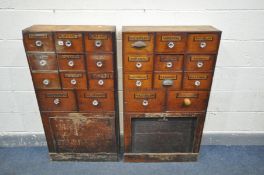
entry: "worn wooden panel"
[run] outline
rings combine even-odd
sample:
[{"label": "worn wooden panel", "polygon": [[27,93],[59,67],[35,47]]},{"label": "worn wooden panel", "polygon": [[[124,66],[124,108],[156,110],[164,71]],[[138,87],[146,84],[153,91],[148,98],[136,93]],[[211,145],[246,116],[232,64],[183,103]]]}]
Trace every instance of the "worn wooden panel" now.
[{"label": "worn wooden panel", "polygon": [[57,61],[57,59],[55,53],[28,53],[27,56],[29,65],[32,71],[43,70],[49,70],[53,71],[58,70]]},{"label": "worn wooden panel", "polygon": [[155,72],[154,75],[154,88],[159,89],[176,90],[180,90],[182,86],[182,72],[169,72],[165,73],[159,72]]},{"label": "worn wooden panel", "polygon": [[35,89],[61,89],[60,80],[59,78],[59,74],[55,71],[56,72],[52,71],[54,72],[32,72],[32,78],[34,85]]},{"label": "worn wooden panel", "polygon": [[123,48],[124,52],[129,53],[131,53],[144,54],[153,52],[154,46],[154,37],[153,33],[149,33],[143,32],[144,33],[137,32],[139,33],[127,33],[123,35]]},{"label": "worn wooden panel", "polygon": [[60,72],[60,76],[63,90],[64,89],[87,89],[87,81],[86,72],[82,71],[83,72],[78,71],[77,73],[77,71],[71,72],[73,71],[68,71],[66,72]]},{"label": "worn wooden panel", "polygon": [[191,71],[200,72],[213,71],[214,69],[216,58],[216,56],[214,55],[186,55],[185,59],[184,60],[184,67],[185,71]]},{"label": "worn wooden panel", "polygon": [[112,46],[113,40],[112,33],[108,32],[88,32],[90,33],[85,33],[85,51],[88,52],[113,52],[113,44]]},{"label": "worn wooden panel", "polygon": [[85,69],[84,55],[76,54],[58,54],[57,56],[59,68],[61,70],[76,71],[84,71]]},{"label": "worn wooden panel", "polygon": [[27,31],[23,32],[23,40],[25,48],[26,51],[31,52],[50,52],[55,51],[53,39],[53,34],[49,32],[45,33],[38,32],[36,33],[25,32]]},{"label": "worn wooden panel", "polygon": [[153,55],[151,54],[125,54],[123,59],[124,63],[123,62],[124,70],[127,72],[152,72],[153,70]]},{"label": "worn wooden panel", "polygon": [[111,72],[106,72],[102,73],[88,73],[89,87],[90,90],[113,90],[114,88],[114,74]]},{"label": "worn wooden panel", "polygon": [[124,89],[151,89],[152,87],[152,73],[142,73],[135,72],[131,73],[125,73],[124,76]]},{"label": "worn wooden panel", "polygon": [[114,63],[113,58],[113,54],[105,54],[107,53],[99,54],[89,54],[89,52],[86,56],[86,68],[90,73],[93,72],[109,72],[113,71],[113,65]]},{"label": "worn wooden panel", "polygon": [[83,34],[79,32],[56,32],[55,35],[55,42],[56,52],[59,53],[67,53],[76,52],[80,53],[84,51],[83,46]]},{"label": "worn wooden panel", "polygon": [[155,56],[155,61],[154,70],[157,71],[181,71],[183,66],[183,55],[171,55],[173,54],[165,55],[159,55],[159,54]]},{"label": "worn wooden panel", "polygon": [[183,89],[186,90],[210,90],[211,87],[213,74],[212,73],[204,72],[186,72],[184,73],[183,82]]}]

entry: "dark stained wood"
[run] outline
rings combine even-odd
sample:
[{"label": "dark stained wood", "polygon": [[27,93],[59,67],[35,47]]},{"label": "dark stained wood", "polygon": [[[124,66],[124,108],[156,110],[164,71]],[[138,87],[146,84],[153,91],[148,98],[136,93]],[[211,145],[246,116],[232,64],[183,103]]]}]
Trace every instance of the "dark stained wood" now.
[{"label": "dark stained wood", "polygon": [[117,161],[118,159],[118,157],[116,153],[49,153],[50,156],[52,160],[59,161],[90,161],[94,162],[111,161]]},{"label": "dark stained wood", "polygon": [[90,32],[85,34],[85,51],[88,52],[113,52],[112,39],[112,33],[108,32],[109,33],[103,32]]},{"label": "dark stained wood", "polygon": [[35,89],[61,89],[60,81],[59,76],[59,74],[55,71],[51,72],[33,72],[32,74],[32,78],[34,85]]},{"label": "dark stained wood", "polygon": [[30,67],[32,71],[41,70],[39,71],[46,70],[58,70],[57,61],[56,55],[53,53],[40,53],[42,54],[36,53],[28,53],[27,56],[29,64]]},{"label": "dark stained wood", "polygon": [[92,73],[99,72],[109,72],[113,71],[113,54],[105,54],[107,53],[101,54],[89,54],[89,52],[86,56],[87,67],[86,69],[90,72],[94,72]]},{"label": "dark stained wood", "polygon": [[76,54],[59,54],[57,55],[58,59],[59,68],[60,70],[77,71],[85,71],[85,68],[84,55]]},{"label": "dark stained wood", "polygon": [[[162,89],[175,90],[179,90],[181,89],[182,79],[182,73],[180,72],[155,72],[154,75],[154,88],[157,89]],[[171,81],[173,83],[170,85],[163,84],[167,81]]]},{"label": "dark stained wood", "polygon": [[56,32],[54,38],[55,36],[55,42],[56,52],[59,53],[75,53],[75,52],[79,53],[83,52],[84,48],[83,47],[83,34],[79,32]]},{"label": "dark stained wood", "polygon": [[86,72],[82,71],[83,72],[78,71],[80,72],[74,71],[75,72],[69,71],[65,72],[60,72],[60,76],[63,90],[64,89],[87,89],[87,83]]},{"label": "dark stained wood", "polygon": [[183,55],[158,55],[158,53],[155,57],[155,61],[154,70],[157,71],[180,71],[182,70],[183,62]]}]

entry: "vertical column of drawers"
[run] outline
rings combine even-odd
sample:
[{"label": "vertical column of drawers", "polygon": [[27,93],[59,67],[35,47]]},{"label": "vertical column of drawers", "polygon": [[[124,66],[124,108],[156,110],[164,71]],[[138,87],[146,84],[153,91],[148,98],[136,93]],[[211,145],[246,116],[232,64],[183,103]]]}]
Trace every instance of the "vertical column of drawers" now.
[{"label": "vertical column of drawers", "polygon": [[198,154],[201,137],[209,96],[221,33],[220,31],[210,26],[168,27],[135,27],[123,27],[123,58],[124,90],[124,122],[125,160],[134,162],[147,161],[187,161],[196,160]]},{"label": "vertical column of drawers", "polygon": [[115,78],[116,72],[115,33],[115,28],[111,26],[48,26],[36,25],[23,30],[24,44],[40,110],[51,158],[55,160],[117,160],[118,154],[118,145],[119,133],[118,128],[117,95]]}]

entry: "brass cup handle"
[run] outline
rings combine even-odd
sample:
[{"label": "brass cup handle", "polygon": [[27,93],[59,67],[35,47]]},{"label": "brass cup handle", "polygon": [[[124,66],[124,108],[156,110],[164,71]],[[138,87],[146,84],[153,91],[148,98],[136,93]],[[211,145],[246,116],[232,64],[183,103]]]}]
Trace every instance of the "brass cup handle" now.
[{"label": "brass cup handle", "polygon": [[43,42],[39,40],[37,40],[36,42],[35,40],[35,44],[38,48],[39,47],[43,46]]},{"label": "brass cup handle", "polygon": [[53,103],[56,105],[58,105],[60,103],[60,99],[59,98],[55,98],[57,99],[54,99]]},{"label": "brass cup handle", "polygon": [[147,46],[145,42],[141,41],[137,41],[132,44],[131,45],[132,47],[137,48],[145,48]]},{"label": "brass cup handle", "polygon": [[39,62],[40,66],[46,66],[47,65],[47,61],[45,60],[40,60]]},{"label": "brass cup handle", "polygon": [[191,104],[191,100],[188,98],[184,98],[183,103],[184,106],[190,106]]}]

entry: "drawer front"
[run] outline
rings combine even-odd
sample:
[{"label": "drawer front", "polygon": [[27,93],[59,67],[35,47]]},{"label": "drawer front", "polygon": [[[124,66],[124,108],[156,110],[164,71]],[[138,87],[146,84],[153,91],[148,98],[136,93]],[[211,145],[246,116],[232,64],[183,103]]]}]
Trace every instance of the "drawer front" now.
[{"label": "drawer front", "polygon": [[212,81],[212,73],[184,73],[183,88],[185,90],[210,90]]},{"label": "drawer front", "polygon": [[128,72],[131,71],[141,71],[145,72],[152,71],[153,69],[153,55],[143,55],[129,54],[125,54],[124,59],[124,70]]},{"label": "drawer front", "polygon": [[82,33],[78,33],[72,32],[74,33],[61,32],[57,32],[59,33],[55,33],[55,42],[56,50],[58,53],[67,52],[83,52],[83,38]]},{"label": "drawer front", "polygon": [[114,88],[114,84],[113,77],[114,79],[113,73],[90,73],[88,74],[89,80],[89,89],[94,90],[113,90]]},{"label": "drawer front", "polygon": [[124,89],[148,89],[152,88],[152,74],[150,73],[132,73],[130,74],[124,74]]},{"label": "drawer front", "polygon": [[183,66],[183,55],[156,55],[155,60],[155,65],[154,67],[155,71],[181,71]]},{"label": "drawer front", "polygon": [[113,50],[112,42],[113,44],[112,37],[112,33],[96,32],[92,32],[94,33],[86,33],[85,36],[85,48],[86,52],[112,52]]},{"label": "drawer front", "polygon": [[23,33],[23,38],[26,52],[27,51],[45,52],[50,52],[55,51],[54,44],[53,40],[52,33],[25,33],[24,35]]},{"label": "drawer front", "polygon": [[53,147],[51,149],[55,151],[53,152],[64,153],[116,153],[117,149],[116,141],[115,126],[115,118],[111,115],[76,113],[46,113],[42,113],[43,118],[42,119],[44,123],[44,128],[47,134],[48,140],[48,144]]},{"label": "drawer front", "polygon": [[184,33],[169,33],[165,32],[167,33],[157,33],[156,36],[156,52],[161,53],[184,53],[185,49],[186,38],[186,34]]},{"label": "drawer front", "polygon": [[186,91],[168,91],[167,100],[167,111],[206,111],[209,97],[209,92],[202,91],[198,92]]},{"label": "drawer front", "polygon": [[61,89],[59,77],[59,74],[57,73],[32,73],[32,77],[35,89]]},{"label": "drawer front", "polygon": [[73,91],[55,91],[47,90],[49,91],[44,90],[46,91],[37,91],[36,93],[39,105],[40,111],[76,111],[77,109],[76,103],[76,99]]},{"label": "drawer front", "polygon": [[79,111],[101,111],[112,111],[116,110],[114,108],[115,103],[114,102],[114,92],[112,91],[79,91],[77,92],[78,96]]},{"label": "drawer front", "polygon": [[49,53],[42,53],[38,54],[36,53],[34,54],[27,54],[28,59],[30,68],[34,71],[35,70],[58,70],[56,55],[52,53],[48,54]]},{"label": "drawer front", "polygon": [[87,68],[88,72],[109,72],[113,71],[113,55],[111,54],[88,54],[86,55],[87,63]]},{"label": "drawer front", "polygon": [[185,71],[212,71],[214,70],[215,60],[215,56],[213,55],[187,55],[185,59]]},{"label": "drawer front", "polygon": [[126,112],[162,112],[164,108],[164,102],[165,92],[163,91],[126,91],[124,95],[125,95],[124,104],[124,108]]},{"label": "drawer front", "polygon": [[189,34],[188,37],[188,44],[187,42],[188,47],[187,52],[190,53],[216,53],[218,49],[220,37],[218,34]]},{"label": "drawer front", "polygon": [[182,74],[181,72],[165,73],[159,73],[155,72],[154,75],[154,88],[158,88],[171,89],[177,90],[181,89],[182,78]]},{"label": "drawer front", "polygon": [[60,75],[62,84],[62,88],[65,89],[87,89],[87,82],[86,73],[84,72],[60,72]]},{"label": "drawer front", "polygon": [[83,70],[84,72],[85,68],[84,55],[70,54],[58,54],[58,59],[59,69],[62,70]]},{"label": "drawer front", "polygon": [[125,35],[124,33],[123,40],[124,40],[123,43],[124,44],[123,48],[125,53],[138,53],[136,54],[145,53],[149,53],[153,52],[154,44],[154,40],[153,42],[154,36],[153,38],[153,33],[126,33]]}]

